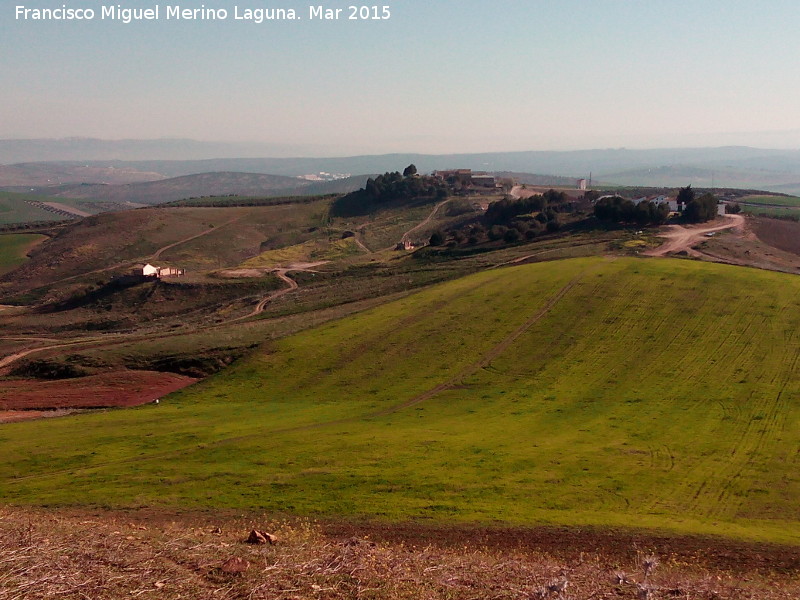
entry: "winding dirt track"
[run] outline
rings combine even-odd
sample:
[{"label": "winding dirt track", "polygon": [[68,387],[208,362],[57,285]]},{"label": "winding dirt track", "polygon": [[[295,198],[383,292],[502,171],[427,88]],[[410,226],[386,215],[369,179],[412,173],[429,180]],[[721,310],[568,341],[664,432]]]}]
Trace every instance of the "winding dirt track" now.
[{"label": "winding dirt track", "polygon": [[11,354],[0,359],[0,375],[2,375],[4,369],[20,359],[28,355],[42,351],[68,347],[78,345],[89,342],[91,340],[82,339],[74,341],[28,349]]},{"label": "winding dirt track", "polygon": [[745,223],[744,217],[740,215],[729,214],[724,216],[725,222],[721,224],[709,224],[691,227],[686,227],[679,225],[672,225],[668,227],[668,231],[659,235],[667,240],[664,244],[654,249],[644,252],[643,255],[650,256],[665,256],[669,254],[684,251],[693,256],[701,256],[701,253],[692,248],[701,242],[706,234],[733,228],[743,228]]},{"label": "winding dirt track", "polygon": [[423,221],[412,228],[403,234],[401,241],[409,240],[410,236],[415,232],[422,229],[430,223],[430,222],[441,207],[449,202],[449,200],[445,200],[436,204],[431,212]]},{"label": "winding dirt track", "polygon": [[280,268],[273,271],[275,275],[287,284],[287,287],[273,292],[262,299],[251,312],[245,315],[226,322],[231,323],[243,320],[257,315],[263,312],[266,306],[275,299],[299,288],[298,284],[286,274],[291,270],[306,270],[304,269],[298,269]]},{"label": "winding dirt track", "polygon": [[149,260],[157,260],[165,252],[175,247],[202,237],[219,230],[221,228],[229,225],[239,220],[242,217],[236,217],[218,226],[219,227],[210,228],[199,233],[165,246],[157,250],[154,254],[149,257]]}]

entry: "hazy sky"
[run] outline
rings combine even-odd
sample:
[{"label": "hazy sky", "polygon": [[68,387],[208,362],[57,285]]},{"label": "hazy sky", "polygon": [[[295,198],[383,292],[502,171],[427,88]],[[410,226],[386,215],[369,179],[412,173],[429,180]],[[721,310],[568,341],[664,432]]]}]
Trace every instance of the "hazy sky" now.
[{"label": "hazy sky", "polygon": [[[800,7],[795,0],[760,2],[753,0],[558,0],[457,0],[389,2],[391,20],[350,22],[346,8],[338,22],[312,22],[308,18],[309,3],[290,0],[121,1],[122,8],[161,6],[161,20],[126,24],[98,19],[101,3],[94,0],[1,0],[0,9],[0,137],[186,138],[226,141],[254,141],[307,146],[310,153],[342,154],[402,151],[434,152],[741,144],[800,148]],[[62,7],[96,9],[95,21],[16,21],[15,7]],[[233,6],[241,8],[296,8],[302,21],[253,23],[233,20]],[[228,21],[167,21],[166,6],[199,7],[230,10]],[[328,2],[324,7],[347,7],[348,2]]]}]

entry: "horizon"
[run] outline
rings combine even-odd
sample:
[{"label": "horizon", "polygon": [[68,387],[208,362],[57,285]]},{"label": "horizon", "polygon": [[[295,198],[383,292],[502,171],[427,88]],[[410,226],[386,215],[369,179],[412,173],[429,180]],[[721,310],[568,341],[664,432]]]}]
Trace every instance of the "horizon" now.
[{"label": "horizon", "polygon": [[[326,159],[420,155],[433,157],[442,156],[540,153],[541,154],[558,154],[606,152],[659,152],[705,150],[747,150],[769,152],[800,152],[800,145],[783,147],[777,146],[738,144],[727,144],[656,146],[623,146],[560,148],[530,148],[468,151],[464,150],[435,152],[427,152],[410,149],[381,152],[356,152],[335,154],[306,152],[300,153],[275,152],[271,154],[233,154],[221,156],[209,154],[207,158],[120,158],[77,158],[30,160],[24,159],[19,162],[68,162],[84,160],[93,161],[105,161],[118,160],[122,162],[154,160],[159,161],[187,161],[253,159]],[[65,136],[63,137],[11,138],[0,137],[0,143],[48,143],[55,144],[73,142],[104,144],[151,144],[188,143],[201,148],[204,146],[234,149],[238,148],[273,147],[277,148],[281,146],[267,142],[227,141],[177,137],[143,138],[124,137],[118,138],[101,138],[86,136]],[[0,163],[9,165],[14,164],[10,162]]]},{"label": "horizon", "polygon": [[[257,24],[233,20],[145,21],[21,21],[10,6],[0,11],[0,26],[5,52],[0,77],[14,84],[0,89],[0,101],[6,109],[0,117],[0,138],[193,139],[232,144],[270,144],[295,150],[282,155],[343,156],[412,152],[426,154],[533,151],[564,151],[623,147],[641,149],[734,146],[800,149],[800,83],[792,60],[800,51],[795,32],[800,20],[794,4],[780,1],[768,7],[731,6],[721,0],[638,6],[618,0],[604,0],[590,5],[572,0],[553,6],[544,2],[442,2],[431,5],[418,0],[389,5],[390,19],[359,21],[310,19],[306,2],[286,0],[302,19]],[[28,7],[101,7],[99,0],[31,0]],[[207,9],[233,9],[234,0],[206,1]]]}]

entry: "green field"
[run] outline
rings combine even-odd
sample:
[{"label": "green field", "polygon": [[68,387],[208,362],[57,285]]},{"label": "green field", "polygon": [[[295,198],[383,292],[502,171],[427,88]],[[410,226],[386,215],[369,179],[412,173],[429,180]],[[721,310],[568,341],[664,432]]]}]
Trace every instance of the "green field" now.
[{"label": "green field", "polygon": [[251,358],[154,406],[0,427],[0,498],[14,504],[256,508],[303,515],[639,527],[800,544],[800,452],[800,279],[789,275],[692,261],[584,258],[491,270],[440,285],[383,306],[272,343]]},{"label": "green field", "polygon": [[767,204],[791,207],[796,207],[800,208],[800,197],[786,196],[760,195],[755,195],[751,196],[746,196],[740,199],[743,202],[754,204]]},{"label": "green field", "polygon": [[800,207],[775,207],[744,205],[742,207],[742,212],[752,215],[773,218],[790,218],[794,220],[800,220]]},{"label": "green field", "polygon": [[743,212],[748,214],[767,217],[778,218],[791,218],[796,220],[800,220],[800,197],[763,195],[754,195],[741,198],[742,202],[749,203],[741,205]]},{"label": "green field", "polygon": [[44,240],[47,236],[36,234],[8,234],[6,235],[0,235],[0,275],[8,272],[25,262],[27,253],[31,250],[32,247]]},{"label": "green field", "polygon": [[49,198],[40,196],[6,192],[0,191],[0,225],[19,223],[46,221],[64,221],[64,217],[29,204],[28,201],[42,202],[52,200]]}]

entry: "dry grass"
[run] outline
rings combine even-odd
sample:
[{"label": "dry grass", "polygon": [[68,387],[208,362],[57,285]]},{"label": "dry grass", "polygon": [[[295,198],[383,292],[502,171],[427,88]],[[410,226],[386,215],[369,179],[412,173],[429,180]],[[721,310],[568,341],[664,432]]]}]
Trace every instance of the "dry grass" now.
[{"label": "dry grass", "polygon": [[[373,542],[363,538],[328,536],[315,523],[221,517],[217,523],[211,516],[164,518],[97,513],[91,515],[27,509],[0,508],[0,600],[61,598],[72,599],[169,598],[267,599],[526,599],[543,598],[578,599],[644,598],[653,599],[797,599],[800,587],[794,575],[773,576],[749,572],[733,574],[686,564],[680,560],[641,553],[637,559],[621,565],[605,556],[574,550],[572,559],[538,552],[481,547],[414,546],[403,542]],[[272,531],[280,539],[276,545],[252,546],[243,542],[253,525]]]}]

